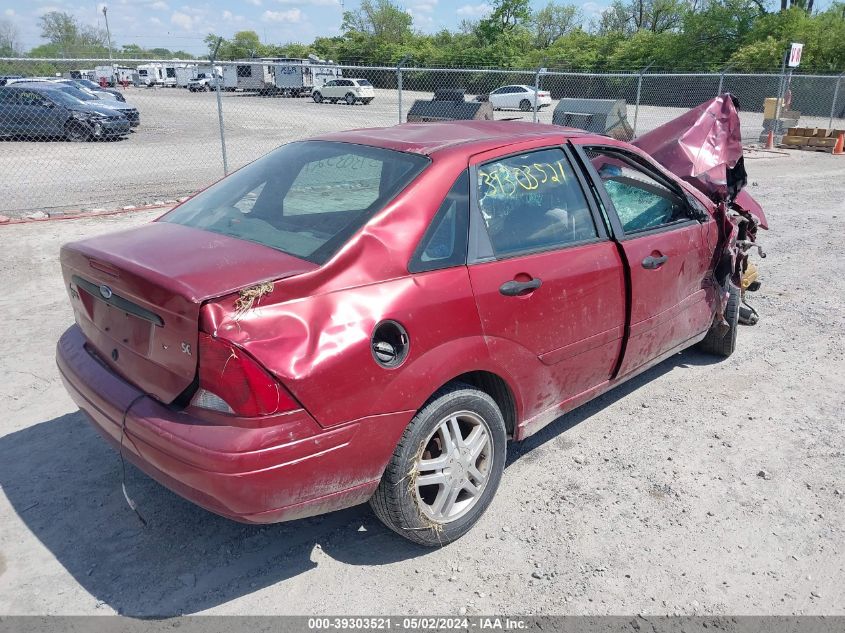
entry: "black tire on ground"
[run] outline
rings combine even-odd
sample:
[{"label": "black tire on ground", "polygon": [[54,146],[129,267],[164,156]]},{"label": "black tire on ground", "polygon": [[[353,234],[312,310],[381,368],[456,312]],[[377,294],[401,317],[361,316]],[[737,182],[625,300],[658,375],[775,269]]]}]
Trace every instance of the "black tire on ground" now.
[{"label": "black tire on ground", "polygon": [[91,129],[83,123],[75,121],[71,121],[66,124],[65,129],[66,132],[65,139],[71,142],[86,142],[90,140],[92,133]]},{"label": "black tire on ground", "polygon": [[317,103],[321,103],[323,99],[322,95],[319,91],[315,91],[312,96],[314,102]]},{"label": "black tire on ground", "polygon": [[727,331],[714,322],[704,339],[698,345],[699,349],[704,352],[728,358],[735,350],[738,326],[740,303],[740,289],[729,281],[729,296],[725,312],[725,318],[729,327]]},{"label": "black tire on ground", "polygon": [[369,105],[373,100],[373,98],[365,98],[367,99],[363,99],[362,101],[364,105]]},{"label": "black tire on ground", "polygon": [[[507,448],[506,429],[502,414],[495,402],[488,394],[464,383],[455,383],[440,390],[418,411],[405,430],[381,479],[380,485],[369,501],[375,514],[385,525],[407,539],[424,546],[438,546],[447,544],[459,538],[472,528],[487,508],[496,492],[504,469]],[[462,439],[471,440],[470,429],[484,429],[489,440],[477,458],[470,457],[472,443],[453,454],[462,459],[469,459],[476,471],[485,474],[485,482],[476,497],[462,490],[450,507],[463,503],[465,507],[446,520],[438,521],[428,517],[422,507],[431,511],[438,497],[449,489],[444,485],[417,486],[420,459],[433,460],[444,456],[442,436],[437,432],[445,423],[450,429],[450,418],[460,419],[473,418],[475,426],[464,427],[462,422],[455,422],[467,435]],[[460,474],[472,472],[462,467],[448,467],[449,475],[462,481]],[[435,496],[429,505],[424,505],[421,489]],[[452,490],[460,488],[452,483]],[[475,500],[467,504],[467,497]]]},{"label": "black tire on ground", "polygon": [[529,100],[525,99],[524,99],[520,101],[519,107],[521,111],[530,111],[531,109],[531,104]]},{"label": "black tire on ground", "polygon": [[353,105],[355,104],[357,99],[353,93],[347,93],[345,96],[345,102],[349,105]]}]

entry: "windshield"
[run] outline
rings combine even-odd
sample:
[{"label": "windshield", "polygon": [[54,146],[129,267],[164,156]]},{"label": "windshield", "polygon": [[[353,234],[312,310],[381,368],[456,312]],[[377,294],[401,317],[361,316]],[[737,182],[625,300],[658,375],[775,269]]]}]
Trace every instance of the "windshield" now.
[{"label": "windshield", "polygon": [[358,81],[356,82],[361,86],[369,86],[373,85],[367,80],[365,79],[356,80]]},{"label": "windshield", "polygon": [[320,265],[324,263],[371,217],[380,210],[428,165],[428,159],[422,156],[367,146],[327,141],[305,141],[285,145],[229,176],[162,217],[161,221],[172,222],[255,242]]},{"label": "windshield", "polygon": [[49,89],[40,94],[59,104],[70,107],[76,107],[81,104],[81,100],[76,98],[73,96],[64,92],[63,89]]},{"label": "windshield", "polygon": [[87,101],[98,100],[97,96],[94,96],[75,87],[67,85],[63,85],[58,89],[66,94],[70,95],[81,101]]},{"label": "windshield", "polygon": [[77,83],[87,88],[97,90],[101,90],[100,86],[94,82],[89,80],[76,80]]}]

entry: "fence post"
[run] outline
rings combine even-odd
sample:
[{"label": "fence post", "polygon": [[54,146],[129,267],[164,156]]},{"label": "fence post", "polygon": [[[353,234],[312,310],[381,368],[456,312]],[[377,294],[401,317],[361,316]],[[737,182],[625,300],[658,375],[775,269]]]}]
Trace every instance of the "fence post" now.
[{"label": "fence post", "polygon": [[224,176],[228,175],[228,165],[224,123],[222,106],[221,89],[220,85],[222,78],[216,76],[215,62],[218,51],[223,39],[224,38],[220,37],[211,56],[212,77],[215,77],[217,107],[218,113],[219,131],[220,137]]},{"label": "fence post", "polygon": [[641,94],[641,90],[643,78],[644,73],[655,63],[651,62],[645,68],[640,71],[638,79],[638,83],[635,108],[634,119],[632,131],[632,137],[635,138],[636,134],[638,118],[638,112],[640,104]]},{"label": "fence post", "polygon": [[539,106],[538,105],[539,96],[540,80],[541,74],[546,71],[545,65],[545,57],[538,68],[535,76],[534,89],[535,90],[533,112],[533,123],[537,123]]},{"label": "fence post", "polygon": [[830,118],[829,122],[828,129],[833,129],[833,120],[837,103],[840,84],[842,77],[845,76],[845,72],[842,72],[837,78],[835,86],[834,91],[831,108]]},{"label": "fence post", "polygon": [[730,65],[723,67],[720,72],[720,76],[719,83],[717,91],[717,97],[721,95],[723,87],[725,75],[728,70],[732,68]]},{"label": "fence post", "polygon": [[410,55],[406,55],[397,63],[397,78],[398,100],[398,123],[403,124],[402,97],[402,66],[410,59]]}]

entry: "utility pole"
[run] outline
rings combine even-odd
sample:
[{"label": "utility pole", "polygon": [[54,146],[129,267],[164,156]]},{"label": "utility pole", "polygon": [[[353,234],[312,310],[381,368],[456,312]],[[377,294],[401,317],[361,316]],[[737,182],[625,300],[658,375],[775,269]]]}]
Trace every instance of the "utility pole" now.
[{"label": "utility pole", "polygon": [[112,85],[116,85],[116,80],[114,67],[112,53],[112,47],[109,27],[107,13],[107,6],[103,5],[102,12],[104,16],[106,29],[107,33],[107,38],[109,53],[109,59],[112,76],[111,81]]}]

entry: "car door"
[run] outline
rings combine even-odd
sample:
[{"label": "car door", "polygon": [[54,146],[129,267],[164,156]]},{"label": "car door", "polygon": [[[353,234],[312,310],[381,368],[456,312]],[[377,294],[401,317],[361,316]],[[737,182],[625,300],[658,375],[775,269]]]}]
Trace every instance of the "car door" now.
[{"label": "car door", "polygon": [[494,108],[501,108],[502,106],[504,94],[507,88],[508,87],[501,87],[489,93],[489,100],[491,104]]},{"label": "car door", "polygon": [[15,95],[16,91],[0,87],[0,135],[10,135],[20,133],[17,117],[16,110],[17,109]]},{"label": "car door", "polygon": [[500,150],[475,157],[472,162],[470,257],[470,277],[484,333],[492,356],[526,386],[525,418],[531,418],[609,379],[618,361],[625,321],[625,285],[622,261],[599,218],[597,207],[584,192],[585,182],[573,166],[568,150],[557,146],[532,149],[502,156]]},{"label": "car door", "polygon": [[715,224],[707,214],[693,208],[682,188],[652,163],[634,153],[617,147],[585,144],[580,148],[599,190],[600,199],[629,265],[631,292],[630,320],[626,349],[618,374],[622,376],[677,348],[704,331],[711,325],[713,314],[707,299],[713,247],[716,240]]}]

